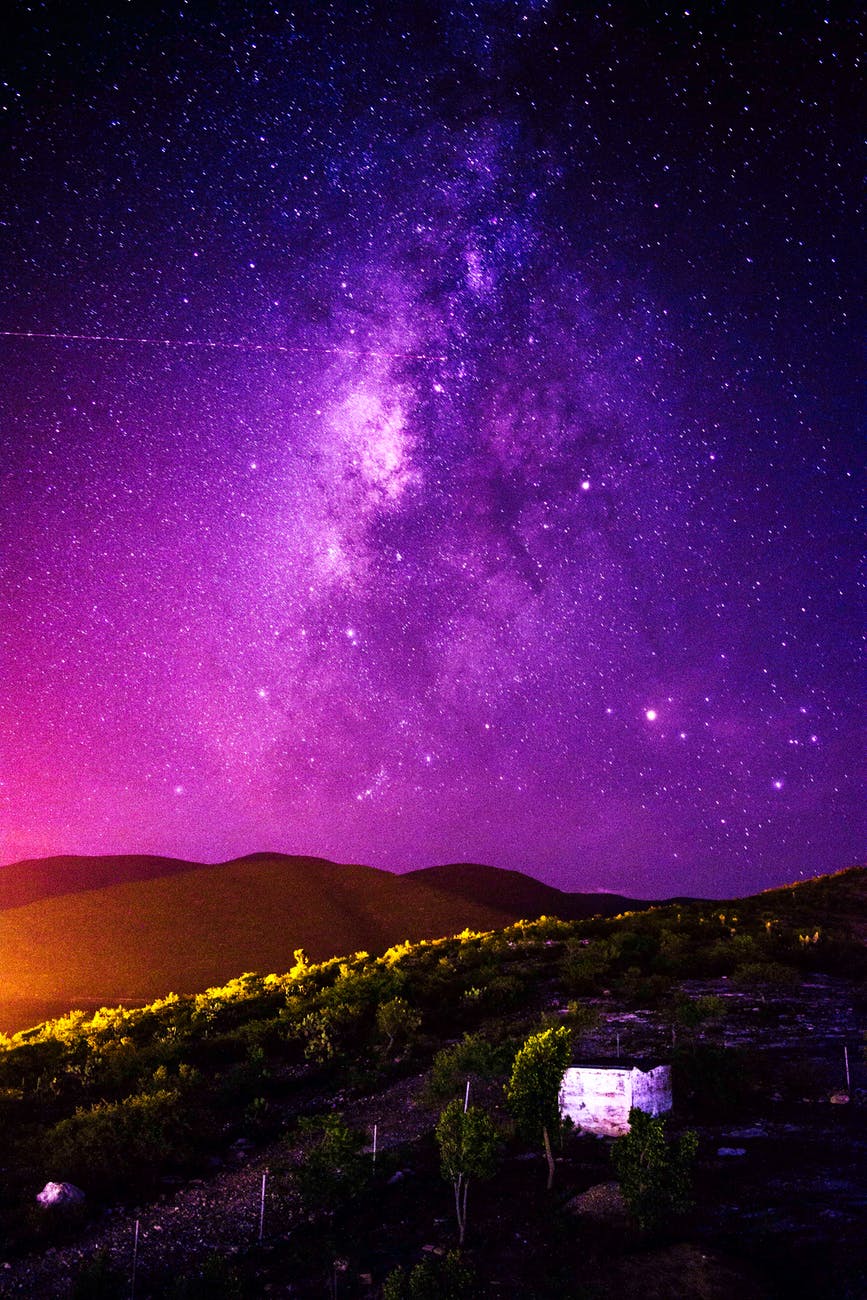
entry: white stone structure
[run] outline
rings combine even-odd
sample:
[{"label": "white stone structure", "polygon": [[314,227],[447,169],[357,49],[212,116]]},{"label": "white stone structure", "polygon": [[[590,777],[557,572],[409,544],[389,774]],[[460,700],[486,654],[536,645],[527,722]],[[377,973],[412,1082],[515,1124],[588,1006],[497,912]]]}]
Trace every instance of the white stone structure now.
[{"label": "white stone structure", "polygon": [[628,1114],[633,1106],[655,1116],[672,1109],[671,1066],[664,1064],[642,1066],[625,1061],[602,1065],[578,1065],[566,1069],[560,1092],[560,1111],[570,1118],[579,1130],[601,1136],[619,1137],[629,1132]]}]

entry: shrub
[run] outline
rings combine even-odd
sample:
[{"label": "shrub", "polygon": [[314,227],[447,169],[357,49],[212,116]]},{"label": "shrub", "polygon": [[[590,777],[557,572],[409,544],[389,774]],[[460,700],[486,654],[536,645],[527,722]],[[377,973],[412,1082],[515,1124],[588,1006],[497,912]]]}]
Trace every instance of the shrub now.
[{"label": "shrub", "polygon": [[379,1006],[376,1015],[376,1023],[379,1033],[387,1038],[386,1053],[390,1053],[396,1039],[409,1041],[419,1028],[421,1023],[421,1016],[402,997],[395,997]]},{"label": "shrub", "polygon": [[565,954],[561,964],[561,978],[566,989],[573,994],[584,996],[595,994],[601,991],[611,964],[611,956],[610,945],[604,941],[571,940],[567,945]]},{"label": "shrub", "polygon": [[296,1186],[309,1212],[335,1215],[345,1209],[367,1187],[371,1174],[371,1161],[362,1151],[366,1140],[363,1134],[348,1127],[340,1113],[301,1119],[299,1129],[309,1142],[303,1161],[295,1172]]},{"label": "shrub", "polygon": [[643,928],[620,929],[611,941],[615,962],[620,969],[636,968],[643,973],[648,973],[660,949],[660,942],[656,935]]},{"label": "shrub", "polygon": [[552,1011],[545,1012],[542,1017],[542,1028],[555,1028],[559,1026],[565,1026],[577,1037],[596,1029],[600,1022],[600,1012],[594,1007],[572,1000],[562,1012]]},{"label": "shrub", "polygon": [[716,995],[711,994],[696,998],[680,997],[675,1001],[674,1012],[676,1022],[685,1028],[696,1028],[708,1021],[717,1021],[724,1017],[727,1011],[725,1000]]},{"label": "shrub", "polygon": [[526,986],[517,974],[494,974],[486,970],[476,972],[476,978],[479,982],[477,1008],[487,1013],[507,1011],[516,1007],[525,999]]},{"label": "shrub", "polygon": [[744,988],[759,988],[763,986],[779,989],[791,988],[799,983],[801,977],[796,969],[778,962],[766,961],[768,962],[749,962],[738,965],[732,977],[732,981],[736,986]]},{"label": "shrub", "polygon": [[323,1006],[303,1017],[299,1028],[304,1041],[304,1054],[307,1059],[318,1064],[324,1064],[333,1060],[345,1051],[350,1029],[356,1015],[355,1009],[343,1004],[332,1006]]},{"label": "shrub", "polygon": [[115,1300],[127,1291],[129,1283],[129,1278],[113,1264],[107,1251],[101,1249],[82,1265],[74,1281],[71,1294],[72,1300]]},{"label": "shrub", "polygon": [[184,1163],[190,1152],[189,1128],[178,1105],[179,1093],[168,1090],[160,1090],[145,1094],[138,1094],[116,1103],[101,1103],[89,1109],[80,1109],[48,1130],[42,1144],[43,1159],[55,1180],[69,1180],[89,1190],[109,1190],[128,1183],[151,1182],[164,1167]]},{"label": "shrub", "polygon": [[664,1002],[671,992],[672,982],[670,977],[660,974],[643,975],[637,966],[629,967],[617,983],[617,992],[622,999],[633,1006],[645,1008],[657,1008]]},{"label": "shrub", "polygon": [[[167,1293],[168,1300],[241,1300],[259,1293],[250,1289],[245,1282],[240,1272],[226,1259],[218,1254],[207,1257],[198,1269],[175,1281]],[[124,1294],[119,1290],[110,1294],[114,1297]]]},{"label": "shrub", "polygon": [[612,1161],[628,1206],[641,1232],[654,1232],[672,1218],[686,1211],[692,1204],[693,1165],[698,1145],[697,1135],[689,1130],[674,1142],[667,1141],[665,1130],[665,1118],[652,1116],[633,1107],[629,1113],[630,1132],[616,1141],[612,1149]]},{"label": "shrub", "polygon": [[460,1042],[442,1050],[435,1055],[426,1089],[429,1100],[440,1100],[459,1094],[463,1096],[466,1080],[472,1079],[489,1081],[507,1075],[514,1057],[514,1046],[507,1042],[496,1044],[479,1034],[466,1034]]},{"label": "shrub", "polygon": [[748,1079],[744,1056],[739,1050],[706,1043],[692,1043],[676,1047],[672,1059],[673,1088],[676,1095],[688,1101],[693,1111],[699,1114],[718,1114],[730,1111],[742,1103],[747,1091]]},{"label": "shrub", "polygon": [[408,1275],[403,1268],[394,1269],[385,1280],[382,1293],[382,1300],[474,1300],[480,1293],[478,1281],[473,1271],[464,1261],[459,1252],[451,1252],[442,1259],[426,1259],[416,1265]]}]

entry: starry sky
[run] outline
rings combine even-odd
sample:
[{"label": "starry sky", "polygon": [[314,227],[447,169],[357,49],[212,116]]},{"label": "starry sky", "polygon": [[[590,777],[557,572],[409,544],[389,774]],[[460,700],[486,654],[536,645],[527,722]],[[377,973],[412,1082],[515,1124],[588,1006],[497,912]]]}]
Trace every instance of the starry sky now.
[{"label": "starry sky", "polygon": [[526,870],[563,888],[726,895],[853,864],[863,853],[858,499],[862,436],[858,101],[858,5],[588,4],[503,0],[270,4],[188,2],[167,6],[18,4],[2,49],[0,214],[0,862],[58,853],[156,852],[210,861],[269,848],[399,869],[465,859]]}]

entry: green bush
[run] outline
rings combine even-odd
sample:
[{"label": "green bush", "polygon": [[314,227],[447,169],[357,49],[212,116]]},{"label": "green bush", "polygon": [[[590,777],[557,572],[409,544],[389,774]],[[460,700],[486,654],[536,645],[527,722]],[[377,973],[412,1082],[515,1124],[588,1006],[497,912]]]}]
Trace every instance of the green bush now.
[{"label": "green bush", "polygon": [[396,1040],[406,1042],[411,1040],[421,1025],[421,1016],[401,997],[395,997],[383,1003],[376,1010],[376,1024],[378,1032],[388,1040],[385,1047],[386,1054],[390,1053]]},{"label": "green bush", "polygon": [[649,973],[660,951],[660,941],[656,934],[649,931],[645,917],[635,922],[632,927],[620,930],[612,937],[611,946],[615,965],[621,970],[635,968],[642,973]]},{"label": "green bush", "polygon": [[674,1006],[674,1015],[677,1023],[685,1028],[696,1028],[710,1021],[718,1021],[724,1017],[727,1011],[727,1007],[724,999],[716,995],[711,994],[694,998],[683,996],[676,999]]},{"label": "green bush", "polygon": [[566,1027],[577,1037],[590,1032],[599,1026],[601,1017],[597,1008],[575,1001],[570,1001],[564,1011],[549,1011],[544,1013],[542,1017],[542,1028]]},{"label": "green bush", "polygon": [[115,1300],[127,1292],[130,1279],[113,1264],[107,1251],[100,1250],[84,1263],[75,1278],[71,1293],[72,1300]]},{"label": "green bush", "polygon": [[670,977],[660,974],[645,975],[638,967],[634,966],[627,969],[617,982],[616,987],[619,997],[630,1005],[643,1008],[655,1008],[661,1006],[671,994],[672,982]]},{"label": "green bush", "polygon": [[476,1300],[480,1291],[477,1277],[458,1252],[450,1252],[443,1259],[425,1259],[415,1266],[408,1275],[403,1268],[394,1269],[386,1278],[382,1292],[382,1300]]},{"label": "green bush", "polygon": [[690,1043],[676,1047],[672,1057],[672,1082],[675,1095],[688,1105],[693,1113],[703,1115],[718,1115],[730,1112],[743,1103],[748,1090],[749,1078],[745,1057],[740,1050],[707,1043]]},{"label": "green bush", "polygon": [[435,1055],[425,1092],[429,1100],[442,1100],[458,1094],[463,1096],[466,1080],[488,1081],[505,1077],[508,1073],[516,1050],[511,1042],[495,1043],[479,1034],[466,1034],[460,1042],[442,1050]]},{"label": "green bush", "polygon": [[693,1166],[698,1144],[697,1134],[689,1130],[674,1142],[667,1141],[664,1117],[654,1117],[639,1109],[632,1108],[629,1114],[630,1132],[615,1142],[611,1156],[625,1200],[640,1230],[646,1233],[657,1231],[692,1205]]},{"label": "green bush", "polygon": [[53,1180],[70,1180],[90,1192],[110,1190],[130,1184],[150,1183],[165,1167],[184,1163],[190,1153],[189,1129],[178,1103],[179,1095],[176,1091],[160,1090],[145,1094],[138,1094],[116,1103],[100,1103],[89,1109],[80,1109],[48,1130],[42,1142],[42,1158]]},{"label": "green bush", "polygon": [[585,939],[573,939],[567,943],[565,953],[561,963],[560,972],[563,984],[567,991],[578,996],[587,996],[600,993],[605,984],[611,965],[611,945],[606,941],[589,941]]},{"label": "green bush", "polygon": [[326,1064],[346,1052],[353,1023],[358,1012],[347,1004],[322,1006],[304,1016],[300,1023],[300,1031],[304,1041],[304,1054],[307,1059],[317,1064]]},{"label": "green bush", "polygon": [[335,1215],[347,1208],[368,1186],[372,1172],[372,1161],[363,1151],[366,1141],[365,1135],[348,1127],[340,1113],[300,1120],[298,1129],[308,1143],[302,1163],[295,1172],[294,1180],[308,1213]]},{"label": "green bush", "polygon": [[[255,1291],[248,1286],[240,1272],[225,1258],[216,1253],[207,1258],[199,1268],[176,1280],[166,1294],[168,1300],[245,1300],[259,1294],[258,1287]],[[115,1297],[124,1293],[118,1291],[110,1294]]]},{"label": "green bush", "polygon": [[782,990],[793,987],[800,983],[801,977],[798,971],[792,967],[778,962],[767,961],[763,962],[748,962],[740,965],[735,969],[732,979],[734,985],[741,988],[757,988],[768,987]]}]

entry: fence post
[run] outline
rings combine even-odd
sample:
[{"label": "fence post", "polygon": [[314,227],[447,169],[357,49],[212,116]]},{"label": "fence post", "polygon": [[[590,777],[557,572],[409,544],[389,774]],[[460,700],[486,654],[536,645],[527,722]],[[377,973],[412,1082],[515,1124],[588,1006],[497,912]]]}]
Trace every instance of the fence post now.
[{"label": "fence post", "polygon": [[135,1299],[138,1247],[139,1245],[140,1221],[136,1218],[135,1224],[131,1281],[131,1289],[130,1294],[131,1300]]},{"label": "fence post", "polygon": [[265,1198],[267,1174],[267,1169],[262,1175],[260,1209],[258,1239],[260,1245],[263,1239],[264,1216],[265,1210]]}]

